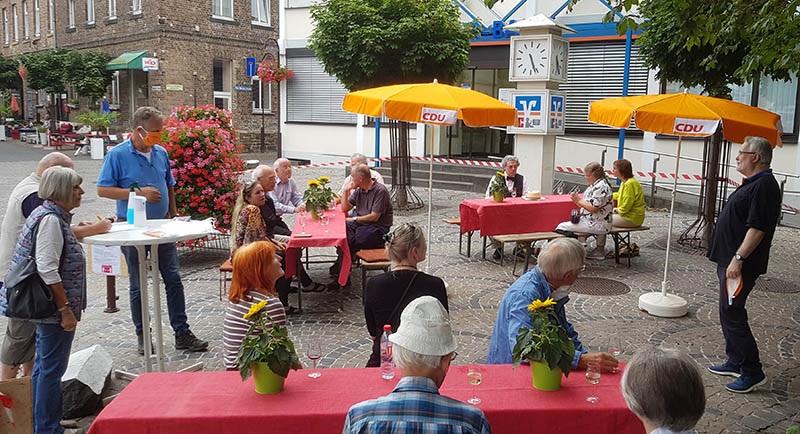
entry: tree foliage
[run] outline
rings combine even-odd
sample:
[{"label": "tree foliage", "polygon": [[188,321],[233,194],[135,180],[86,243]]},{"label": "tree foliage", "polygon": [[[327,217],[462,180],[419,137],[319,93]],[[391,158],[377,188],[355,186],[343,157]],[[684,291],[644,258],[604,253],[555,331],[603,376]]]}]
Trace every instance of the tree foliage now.
[{"label": "tree foliage", "polygon": [[311,8],[311,15],[315,25],[310,41],[310,46],[324,65],[327,73],[335,76],[350,90],[390,84],[433,81],[434,77],[443,83],[453,83],[461,73],[468,61],[470,48],[469,40],[476,35],[477,27],[460,22],[457,3],[450,0],[328,0]]},{"label": "tree foliage", "polygon": [[20,59],[26,68],[28,72],[27,78],[29,87],[35,90],[44,90],[49,93],[62,93],[65,91],[64,68],[65,58],[69,51],[58,49],[52,50],[44,50],[21,56]]},{"label": "tree foliage", "polygon": [[0,56],[0,89],[20,89],[22,86],[22,82],[18,72],[18,62],[11,58]]},{"label": "tree foliage", "polygon": [[85,96],[95,100],[103,96],[112,79],[112,72],[105,69],[105,65],[112,59],[108,54],[88,51],[74,51],[59,49],[45,50],[21,56],[21,60],[28,71],[28,85],[34,90],[44,90],[50,93],[63,93],[67,84],[73,86],[79,95]]}]

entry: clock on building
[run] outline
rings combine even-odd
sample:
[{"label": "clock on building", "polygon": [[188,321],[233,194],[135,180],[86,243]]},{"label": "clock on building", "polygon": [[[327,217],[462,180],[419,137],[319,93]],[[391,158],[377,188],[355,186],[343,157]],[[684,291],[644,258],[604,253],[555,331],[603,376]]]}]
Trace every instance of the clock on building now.
[{"label": "clock on building", "polygon": [[550,79],[559,82],[567,82],[567,70],[568,50],[569,44],[565,39],[553,36],[551,38],[551,43],[552,47],[550,59]]},{"label": "clock on building", "polygon": [[537,35],[535,36],[516,36],[511,38],[511,52],[509,69],[510,81],[524,81],[543,80],[549,76],[550,54],[551,49],[549,41],[550,35]]}]

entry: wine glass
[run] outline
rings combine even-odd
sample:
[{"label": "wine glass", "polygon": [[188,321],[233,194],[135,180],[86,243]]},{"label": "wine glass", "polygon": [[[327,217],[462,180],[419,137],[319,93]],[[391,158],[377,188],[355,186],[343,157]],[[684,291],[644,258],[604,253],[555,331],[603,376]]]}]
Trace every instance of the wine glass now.
[{"label": "wine glass", "polygon": [[302,234],[306,235],[305,229],[307,221],[305,211],[304,211],[300,213],[299,218],[299,222],[302,228]]},{"label": "wine glass", "polygon": [[596,396],[596,385],[600,382],[601,374],[601,368],[599,364],[595,363],[589,363],[587,366],[585,375],[588,382],[592,384],[592,391],[591,395],[586,398],[586,402],[587,401],[593,404],[599,402],[599,397]]},{"label": "wine glass", "polygon": [[476,388],[482,381],[482,375],[477,366],[471,365],[468,369],[467,378],[468,382],[472,385],[473,396],[466,401],[473,405],[477,405],[481,404],[482,400],[476,396]]},{"label": "wine glass", "polygon": [[316,368],[317,361],[321,356],[321,351],[320,344],[316,342],[309,342],[306,347],[306,354],[309,359],[313,361],[313,368],[312,372],[307,375],[310,377],[316,379],[322,375],[320,372],[316,371],[317,367]]},{"label": "wine glass", "polygon": [[323,215],[325,216],[321,216],[320,224],[324,227],[324,232],[327,233],[328,233],[328,225],[330,222],[330,216],[328,215]]},{"label": "wine glass", "polygon": [[[609,338],[607,351],[613,356],[618,359],[619,355],[623,352],[622,342],[619,336],[613,336]],[[612,373],[616,373],[619,372],[619,368],[615,366],[612,370]]]}]

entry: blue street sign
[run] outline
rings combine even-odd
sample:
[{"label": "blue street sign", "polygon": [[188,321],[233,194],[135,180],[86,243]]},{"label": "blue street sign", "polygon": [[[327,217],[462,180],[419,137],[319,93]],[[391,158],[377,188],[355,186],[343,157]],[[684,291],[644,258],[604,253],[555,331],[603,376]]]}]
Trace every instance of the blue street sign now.
[{"label": "blue street sign", "polygon": [[256,62],[255,58],[251,57],[247,57],[249,58],[246,58],[246,76],[251,77],[256,75],[257,68],[256,67]]}]

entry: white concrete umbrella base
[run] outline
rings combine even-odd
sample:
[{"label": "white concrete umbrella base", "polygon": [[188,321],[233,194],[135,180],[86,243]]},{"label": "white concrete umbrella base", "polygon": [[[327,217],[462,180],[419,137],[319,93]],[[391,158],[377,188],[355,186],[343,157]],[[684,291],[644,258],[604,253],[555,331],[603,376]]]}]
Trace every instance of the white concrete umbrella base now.
[{"label": "white concrete umbrella base", "polygon": [[676,295],[670,294],[662,294],[662,292],[651,292],[639,296],[639,308],[654,316],[672,318],[684,316],[688,313],[688,304],[686,300]]}]

